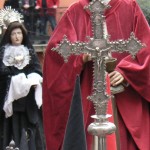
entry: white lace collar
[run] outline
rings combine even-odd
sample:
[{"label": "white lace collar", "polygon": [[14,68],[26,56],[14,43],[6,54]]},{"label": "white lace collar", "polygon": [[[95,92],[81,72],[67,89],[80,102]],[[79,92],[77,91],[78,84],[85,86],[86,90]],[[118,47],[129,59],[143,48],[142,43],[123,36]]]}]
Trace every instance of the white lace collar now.
[{"label": "white lace collar", "polygon": [[10,45],[6,45],[5,48],[3,59],[3,63],[7,66],[13,66],[21,70],[22,69],[28,64],[29,64],[30,59],[29,50],[28,48],[23,45],[17,46]]}]

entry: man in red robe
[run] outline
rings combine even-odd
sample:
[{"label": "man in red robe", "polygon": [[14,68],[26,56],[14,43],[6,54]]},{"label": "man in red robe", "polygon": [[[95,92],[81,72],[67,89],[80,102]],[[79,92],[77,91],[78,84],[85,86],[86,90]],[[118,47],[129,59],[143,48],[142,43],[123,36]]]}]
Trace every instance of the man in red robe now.
[{"label": "man in red robe", "polygon": [[[150,49],[150,32],[148,24],[141,10],[135,0],[111,0],[109,4],[111,7],[105,13],[107,26],[109,35],[111,35],[110,40],[111,41],[122,39],[126,40],[130,37],[130,33],[134,32],[135,35],[141,42],[146,44],[146,47],[139,51],[135,59],[134,59],[127,53],[112,53],[113,57],[117,58],[117,65],[115,71],[110,74],[111,84],[114,86],[125,80],[128,84],[124,92],[115,95],[116,102],[118,110],[118,118],[120,138],[120,150],[150,150],[150,118],[149,111],[150,91],[149,93],[150,85]],[[85,129],[93,121],[90,117],[94,112],[92,102],[88,101],[87,96],[91,95],[93,80],[92,71],[92,61],[84,62],[85,55],[75,56],[71,56],[68,63],[65,63],[62,57],[51,49],[61,42],[65,34],[71,42],[82,41],[87,41],[87,36],[92,36],[90,13],[84,9],[84,5],[88,5],[89,0],[78,0],[80,1],[72,5],[66,12],[60,21],[51,38],[47,47],[45,55],[43,74],[44,78],[43,87],[43,106],[44,124],[47,147],[48,150],[60,150],[63,142],[64,134],[70,106],[70,102],[72,97],[76,76],[78,74],[80,74],[82,99],[83,106]],[[107,144],[107,150],[116,150],[115,143],[112,136]],[[87,133],[87,140],[88,150],[92,150],[91,146],[92,144],[92,136]]]},{"label": "man in red robe", "polygon": [[[123,54],[114,53],[113,56],[117,58],[118,64],[114,72],[110,73],[110,77],[111,83],[114,86],[121,82],[118,80],[122,80],[122,76],[127,85],[124,92],[115,95],[116,102],[118,110],[118,120],[120,136],[120,142],[121,150],[150,150],[150,109],[149,105],[150,99],[150,94],[149,90],[150,86],[150,79],[149,81],[150,74],[149,69],[150,71],[150,33],[149,26],[141,10],[135,0],[119,0],[121,1],[115,0],[118,1],[116,5],[113,9],[114,10],[106,12],[106,16],[108,31],[111,36],[111,40],[122,39],[127,39],[132,31],[135,35],[141,42],[146,44],[146,47],[140,50],[137,55],[135,59],[132,59],[128,53],[121,53]],[[117,84],[114,82],[118,82]]]}]

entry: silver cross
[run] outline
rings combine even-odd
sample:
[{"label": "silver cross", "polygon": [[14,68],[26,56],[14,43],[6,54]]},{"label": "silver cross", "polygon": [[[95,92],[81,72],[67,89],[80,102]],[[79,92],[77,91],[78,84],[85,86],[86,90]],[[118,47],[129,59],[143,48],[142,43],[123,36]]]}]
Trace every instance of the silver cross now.
[{"label": "silver cross", "polygon": [[110,42],[109,39],[110,36],[108,35],[104,13],[106,9],[110,7],[108,4],[101,0],[93,0],[89,5],[84,8],[87,9],[91,12],[92,29],[93,33],[93,37],[89,38],[89,42],[80,42],[72,43],[68,41],[66,36],[64,36],[64,38],[61,42],[57,47],[52,49],[52,50],[56,51],[63,57],[65,62],[69,61],[68,60],[68,57],[73,54],[78,55],[85,53],[91,54],[92,59],[94,63],[93,68],[94,68],[93,73],[94,80],[93,83],[93,91],[92,95],[88,97],[93,103],[95,107],[96,115],[106,115],[107,108],[107,104],[110,97],[106,92],[106,63],[105,59],[109,57],[109,53],[114,52],[129,52],[132,56],[134,59],[136,54],[144,45],[135,37],[133,31],[131,34],[130,38],[127,40],[122,40],[114,41]]}]

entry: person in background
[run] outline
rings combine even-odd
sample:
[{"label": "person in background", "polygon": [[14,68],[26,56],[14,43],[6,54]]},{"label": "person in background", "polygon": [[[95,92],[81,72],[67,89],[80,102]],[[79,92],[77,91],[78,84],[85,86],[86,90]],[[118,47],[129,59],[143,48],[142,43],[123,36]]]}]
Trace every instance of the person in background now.
[{"label": "person in background", "polygon": [[4,7],[9,6],[10,6],[15,9],[18,10],[19,10],[20,6],[19,5],[19,1],[21,0],[5,0]]},{"label": "person in background", "polygon": [[[112,0],[108,1],[111,7],[105,12],[107,28],[110,36],[110,41],[114,41],[122,39],[125,40],[129,39],[131,32],[134,32],[136,38],[147,45],[139,51],[134,60],[131,55],[125,52],[123,53],[112,53],[113,57],[117,58],[117,64],[115,70],[109,74],[111,83],[114,87],[123,82],[126,82],[125,90],[121,93],[115,94],[115,98],[118,112],[118,120],[120,140],[120,150],[150,150],[150,91],[149,93],[150,85],[150,31],[149,26],[143,14],[136,1],[137,0]],[[63,142],[64,134],[69,111],[70,105],[70,101],[72,96],[76,75],[80,74],[81,91],[83,107],[85,128],[91,123],[90,117],[93,112],[93,107],[86,97],[91,94],[93,81],[92,71],[93,73],[93,63],[90,58],[90,55],[86,54],[75,56],[74,55],[69,58],[68,63],[64,63],[63,58],[58,53],[50,50],[58,45],[63,38],[65,34],[70,42],[80,41],[87,42],[87,38],[88,36],[92,37],[92,28],[90,18],[90,13],[84,9],[84,6],[89,4],[90,0],[80,0],[69,7],[57,26],[56,30],[53,33],[47,47],[45,55],[43,71],[43,104],[44,128],[46,135],[46,143],[49,150],[60,150]],[[92,138],[87,134],[87,149],[91,150]],[[112,150],[114,147],[109,147],[109,143],[107,149]]]},{"label": "person in background", "polygon": [[35,9],[39,10],[40,16],[40,24],[41,22],[40,29],[40,33],[45,35],[46,33],[47,35],[46,30],[46,24],[48,20],[51,26],[52,31],[54,30],[57,24],[56,19],[56,10],[59,5],[59,0],[38,0],[36,1],[36,5]]},{"label": "person in background", "polygon": [[37,55],[34,49],[29,40],[26,28],[23,25],[21,16],[18,12],[11,9],[12,8],[7,8],[0,11],[0,23],[5,30],[2,37],[0,44],[0,150],[4,150],[9,144],[12,140],[15,142],[15,146],[21,150],[45,150],[45,141],[42,123],[42,116],[41,112],[42,102],[42,89],[41,85],[42,81],[42,75],[41,66],[38,59]]},{"label": "person in background", "polygon": [[34,0],[22,0],[22,12],[24,16],[24,24],[25,26],[28,31],[29,37],[31,40],[33,44],[35,41],[35,39],[34,39],[37,33],[38,33],[38,29],[37,22],[38,24],[39,15],[36,9],[35,10],[36,1]]}]

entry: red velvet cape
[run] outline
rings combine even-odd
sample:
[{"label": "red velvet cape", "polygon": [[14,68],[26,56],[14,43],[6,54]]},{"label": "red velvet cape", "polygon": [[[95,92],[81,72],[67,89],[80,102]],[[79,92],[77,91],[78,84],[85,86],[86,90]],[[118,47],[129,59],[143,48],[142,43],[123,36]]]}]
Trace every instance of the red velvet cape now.
[{"label": "red velvet cape", "polygon": [[107,22],[109,34],[111,35],[111,40],[122,39],[127,39],[130,35],[131,32],[134,32],[136,37],[144,43],[146,44],[146,47],[139,51],[135,59],[132,59],[127,53],[119,54],[115,53],[112,55],[118,59],[118,64],[116,68],[125,78],[129,84],[129,85],[124,92],[115,96],[118,110],[119,118],[119,128],[120,134],[121,150],[138,150],[136,149],[145,150],[150,150],[150,114],[149,112],[150,92],[149,93],[150,86],[150,31],[149,26],[141,10],[135,1],[136,0],[121,0],[113,11],[107,13]]},{"label": "red velvet cape", "polygon": [[[65,34],[71,42],[80,41],[87,41],[86,36],[92,36],[91,27],[91,23],[89,15],[83,8],[84,5],[88,4],[87,0],[79,0],[81,1],[72,5],[66,12],[60,21],[53,34],[48,44],[45,55],[43,73],[44,77],[43,88],[43,104],[44,126],[47,146],[47,150],[59,150],[62,144],[71,101],[75,82],[76,75],[81,73],[81,81],[82,101],[83,105],[85,128],[94,120],[91,120],[90,115],[94,114],[93,106],[91,102],[87,100],[87,96],[91,94],[92,89],[92,62],[88,62],[83,68],[82,56],[71,56],[68,63],[64,63],[63,58],[55,52],[51,51],[51,48],[55,47],[62,39]],[[149,54],[150,43],[149,38],[150,33],[148,25],[141,11],[134,0],[113,0],[109,3],[112,7],[106,11],[106,20],[108,28],[108,31],[111,36],[110,40],[124,39],[128,39],[131,32],[134,32],[137,38],[147,45],[147,47],[141,50],[137,55],[136,59],[134,60],[126,53],[119,54],[115,53],[112,55],[118,59],[118,64],[116,69],[122,73],[130,85],[123,93],[115,95],[120,117],[119,121],[121,144],[121,150],[134,150],[134,142],[131,141],[133,138],[139,149],[145,150],[149,150],[149,106],[150,94],[148,91],[150,84],[149,76],[150,71],[149,64],[150,61]],[[108,140],[108,150],[116,149],[114,140]],[[91,150],[92,136],[87,135],[88,150]],[[127,139],[126,129],[130,132]]]}]

